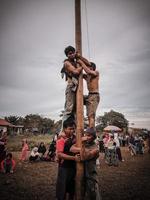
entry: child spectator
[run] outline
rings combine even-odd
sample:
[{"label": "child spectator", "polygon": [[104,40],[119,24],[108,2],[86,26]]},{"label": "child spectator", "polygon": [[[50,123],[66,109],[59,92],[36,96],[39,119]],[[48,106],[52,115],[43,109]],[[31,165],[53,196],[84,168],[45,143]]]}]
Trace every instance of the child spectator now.
[{"label": "child spectator", "polygon": [[8,153],[6,156],[6,157],[1,163],[1,168],[3,173],[13,173],[14,171],[15,166],[16,164],[13,158],[12,157],[12,153]]},{"label": "child spectator", "polygon": [[27,160],[29,147],[28,148],[27,139],[23,139],[22,142],[22,150],[20,160],[23,161]]}]

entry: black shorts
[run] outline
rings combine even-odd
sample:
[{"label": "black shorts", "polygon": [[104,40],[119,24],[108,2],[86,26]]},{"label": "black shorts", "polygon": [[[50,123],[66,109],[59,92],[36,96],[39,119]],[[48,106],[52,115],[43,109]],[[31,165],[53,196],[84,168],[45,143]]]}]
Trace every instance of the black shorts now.
[{"label": "black shorts", "polygon": [[75,176],[76,172],[74,168],[69,168],[59,167],[58,169],[58,173],[56,187],[56,195],[57,199],[62,200],[64,200],[66,192],[67,193],[71,194],[69,195],[74,195],[75,191]]}]

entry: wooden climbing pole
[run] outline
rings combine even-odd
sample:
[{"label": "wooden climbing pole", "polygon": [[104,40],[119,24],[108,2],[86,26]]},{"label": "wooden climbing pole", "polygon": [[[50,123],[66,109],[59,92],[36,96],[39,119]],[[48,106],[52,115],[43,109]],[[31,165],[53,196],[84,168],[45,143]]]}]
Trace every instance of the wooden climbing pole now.
[{"label": "wooden climbing pole", "polygon": [[[81,147],[82,143],[81,142],[81,137],[83,133],[84,129],[84,123],[83,104],[83,77],[82,72],[79,77],[79,83],[77,91],[76,100],[76,108],[77,126],[76,134],[77,138],[77,146],[80,147]],[[81,1],[79,0],[75,0],[75,37],[76,49],[80,52],[78,53],[82,54],[82,43],[81,24]],[[81,163],[77,163],[76,183],[76,200],[82,200],[83,198],[83,164]]]}]

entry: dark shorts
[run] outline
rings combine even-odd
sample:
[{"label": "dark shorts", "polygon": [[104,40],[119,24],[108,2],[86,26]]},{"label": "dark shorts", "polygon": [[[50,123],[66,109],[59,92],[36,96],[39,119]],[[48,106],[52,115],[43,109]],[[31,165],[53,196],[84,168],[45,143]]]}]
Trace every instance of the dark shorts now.
[{"label": "dark shorts", "polygon": [[74,168],[69,168],[59,167],[58,169],[58,173],[56,185],[56,198],[59,200],[64,200],[65,198],[65,194],[68,193],[73,196],[75,192],[75,173],[76,173]]}]

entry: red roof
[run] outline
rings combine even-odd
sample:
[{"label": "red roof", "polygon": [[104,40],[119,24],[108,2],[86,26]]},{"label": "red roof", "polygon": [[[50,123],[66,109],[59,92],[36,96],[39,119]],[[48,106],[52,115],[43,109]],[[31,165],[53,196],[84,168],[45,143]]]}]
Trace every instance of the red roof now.
[{"label": "red roof", "polygon": [[10,123],[3,119],[0,119],[0,126],[6,126],[13,127],[14,125]]}]

